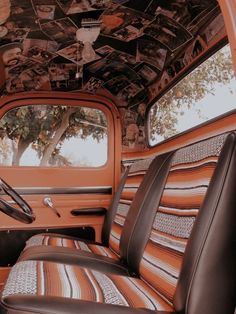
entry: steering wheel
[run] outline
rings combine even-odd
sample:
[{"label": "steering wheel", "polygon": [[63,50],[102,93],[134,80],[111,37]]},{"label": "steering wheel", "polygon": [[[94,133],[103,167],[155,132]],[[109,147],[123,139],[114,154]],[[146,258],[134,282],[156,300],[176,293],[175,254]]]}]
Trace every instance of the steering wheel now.
[{"label": "steering wheel", "polygon": [[20,210],[16,208],[17,207],[12,206],[6,201],[0,198],[0,211],[21,222],[28,224],[32,223],[35,219],[36,218],[34,213],[32,209],[26,201],[10,186],[1,178],[0,179],[0,187],[5,193],[11,197],[11,199],[15,201],[18,206],[22,209]]}]

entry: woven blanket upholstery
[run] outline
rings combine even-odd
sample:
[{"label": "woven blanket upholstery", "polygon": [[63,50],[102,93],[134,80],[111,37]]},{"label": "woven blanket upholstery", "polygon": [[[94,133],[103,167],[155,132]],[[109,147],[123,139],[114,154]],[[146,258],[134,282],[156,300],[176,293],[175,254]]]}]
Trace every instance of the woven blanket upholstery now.
[{"label": "woven blanket upholstery", "polygon": [[186,245],[191,233],[198,212],[202,204],[217,163],[222,148],[225,140],[225,134],[217,137],[195,144],[177,151],[173,157],[168,177],[156,215],[153,224],[149,240],[146,246],[140,265],[140,270],[141,278],[143,279],[156,289],[163,299],[172,304],[174,295]]},{"label": "woven blanket upholstery", "polygon": [[130,277],[111,275],[106,275],[102,273],[77,266],[38,261],[27,261],[20,262],[13,267],[3,292],[2,297],[4,298],[13,295],[28,295],[69,298],[78,299],[86,301],[98,302],[123,306],[127,306],[137,308],[146,308],[156,310],[171,310],[171,307],[148,285],[140,279]]}]

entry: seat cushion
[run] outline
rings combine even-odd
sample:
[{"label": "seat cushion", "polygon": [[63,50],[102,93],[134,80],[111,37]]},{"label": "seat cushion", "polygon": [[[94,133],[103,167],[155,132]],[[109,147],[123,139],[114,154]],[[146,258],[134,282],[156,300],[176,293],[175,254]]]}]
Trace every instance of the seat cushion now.
[{"label": "seat cushion", "polygon": [[[49,261],[68,264],[78,265],[78,266],[91,268],[99,271],[125,275],[129,274],[129,270],[125,264],[120,261],[118,256],[110,249],[101,245],[81,241],[71,237],[63,237],[60,235],[57,236],[52,234],[43,234],[31,238],[29,241],[29,246],[21,254],[18,261],[33,260],[38,260]],[[34,244],[31,247],[30,244]]]},{"label": "seat cushion", "polygon": [[17,263],[12,269],[6,284],[2,293],[2,303],[8,307],[12,298],[17,297],[18,301],[26,296],[32,296],[50,298],[62,298],[66,300],[69,298],[75,300],[103,303],[134,308],[144,308],[152,310],[161,310],[172,311],[172,306],[163,299],[145,282],[137,278],[107,274],[92,270],[76,266],[49,262],[37,261],[26,261]]},{"label": "seat cushion", "polygon": [[103,256],[109,257],[115,260],[119,259],[118,255],[117,255],[110,249],[101,245],[97,244],[90,243],[85,241],[79,240],[76,238],[67,236],[67,237],[58,234],[39,234],[41,235],[36,235],[32,237],[27,241],[26,245],[25,250],[27,250],[32,247],[39,246],[65,247],[80,250],[82,250],[86,252],[90,252],[98,255]]}]

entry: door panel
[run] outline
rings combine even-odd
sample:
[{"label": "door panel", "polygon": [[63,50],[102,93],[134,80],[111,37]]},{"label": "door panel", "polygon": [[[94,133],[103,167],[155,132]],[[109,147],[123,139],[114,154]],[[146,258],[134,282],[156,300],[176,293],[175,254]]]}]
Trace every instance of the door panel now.
[{"label": "door panel", "polygon": [[[94,215],[74,216],[70,213],[74,209],[80,208],[101,207],[107,208],[111,199],[111,195],[104,196],[104,195],[91,195],[86,194],[78,195],[72,195],[44,194],[42,195],[24,195],[23,197],[33,209],[37,219],[31,224],[27,225],[17,221],[2,213],[0,213],[1,217],[1,223],[0,230],[9,230],[50,228],[72,228],[80,226],[85,226],[94,227],[96,234],[96,241],[101,241],[101,233],[104,217]],[[62,217],[59,218],[54,211],[43,204],[43,199],[48,196],[51,197],[56,208]],[[7,199],[11,204],[11,200],[7,197],[3,198]]]},{"label": "door panel", "polygon": [[[28,225],[24,224],[13,219],[0,212],[1,222],[0,227],[0,231],[15,230],[36,230],[53,228],[58,229],[62,228],[67,229],[86,226],[91,227],[95,230],[95,241],[101,241],[101,233],[104,217],[95,215],[73,216],[70,210],[80,208],[103,207],[107,209],[111,201],[120,173],[120,139],[121,137],[119,120],[116,109],[111,103],[101,97],[92,98],[95,96],[83,95],[79,99],[73,94],[55,93],[52,100],[47,93],[39,94],[35,93],[22,95],[20,100],[13,96],[10,100],[0,101],[0,115],[3,116],[8,110],[19,106],[44,104],[70,106],[80,106],[98,109],[103,111],[106,115],[108,126],[108,157],[105,165],[98,167],[49,167],[5,166],[0,167],[1,177],[21,194],[24,199],[28,202],[33,209],[36,215],[36,219],[32,224]],[[61,215],[60,219],[50,208],[44,206],[43,201],[46,196],[50,196]],[[92,151],[96,157],[96,151]],[[4,198],[9,198],[3,195]]]}]

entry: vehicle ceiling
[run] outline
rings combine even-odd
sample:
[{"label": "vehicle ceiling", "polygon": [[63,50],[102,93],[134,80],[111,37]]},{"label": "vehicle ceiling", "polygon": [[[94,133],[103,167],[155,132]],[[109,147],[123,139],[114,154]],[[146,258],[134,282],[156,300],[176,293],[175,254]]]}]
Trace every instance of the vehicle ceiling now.
[{"label": "vehicle ceiling", "polygon": [[[11,0],[11,14],[5,23],[0,26],[0,56],[5,68],[5,83],[1,87],[1,96],[27,91],[37,90],[50,91],[76,91],[81,90],[105,95],[116,103],[121,113],[123,124],[123,145],[129,149],[126,131],[129,125],[129,132],[138,132],[144,134],[144,117],[146,108],[167,85],[185,68],[189,67],[199,54],[208,49],[215,42],[224,36],[224,23],[216,0],[211,0],[63,0]],[[100,34],[93,44],[94,54],[82,41],[82,37],[89,33],[88,37],[95,36],[99,28]],[[144,135],[142,135],[136,147],[129,147],[136,150],[144,148]],[[4,4],[9,0],[3,0],[0,5],[0,17]],[[75,36],[78,29],[82,30],[79,37]]]}]

